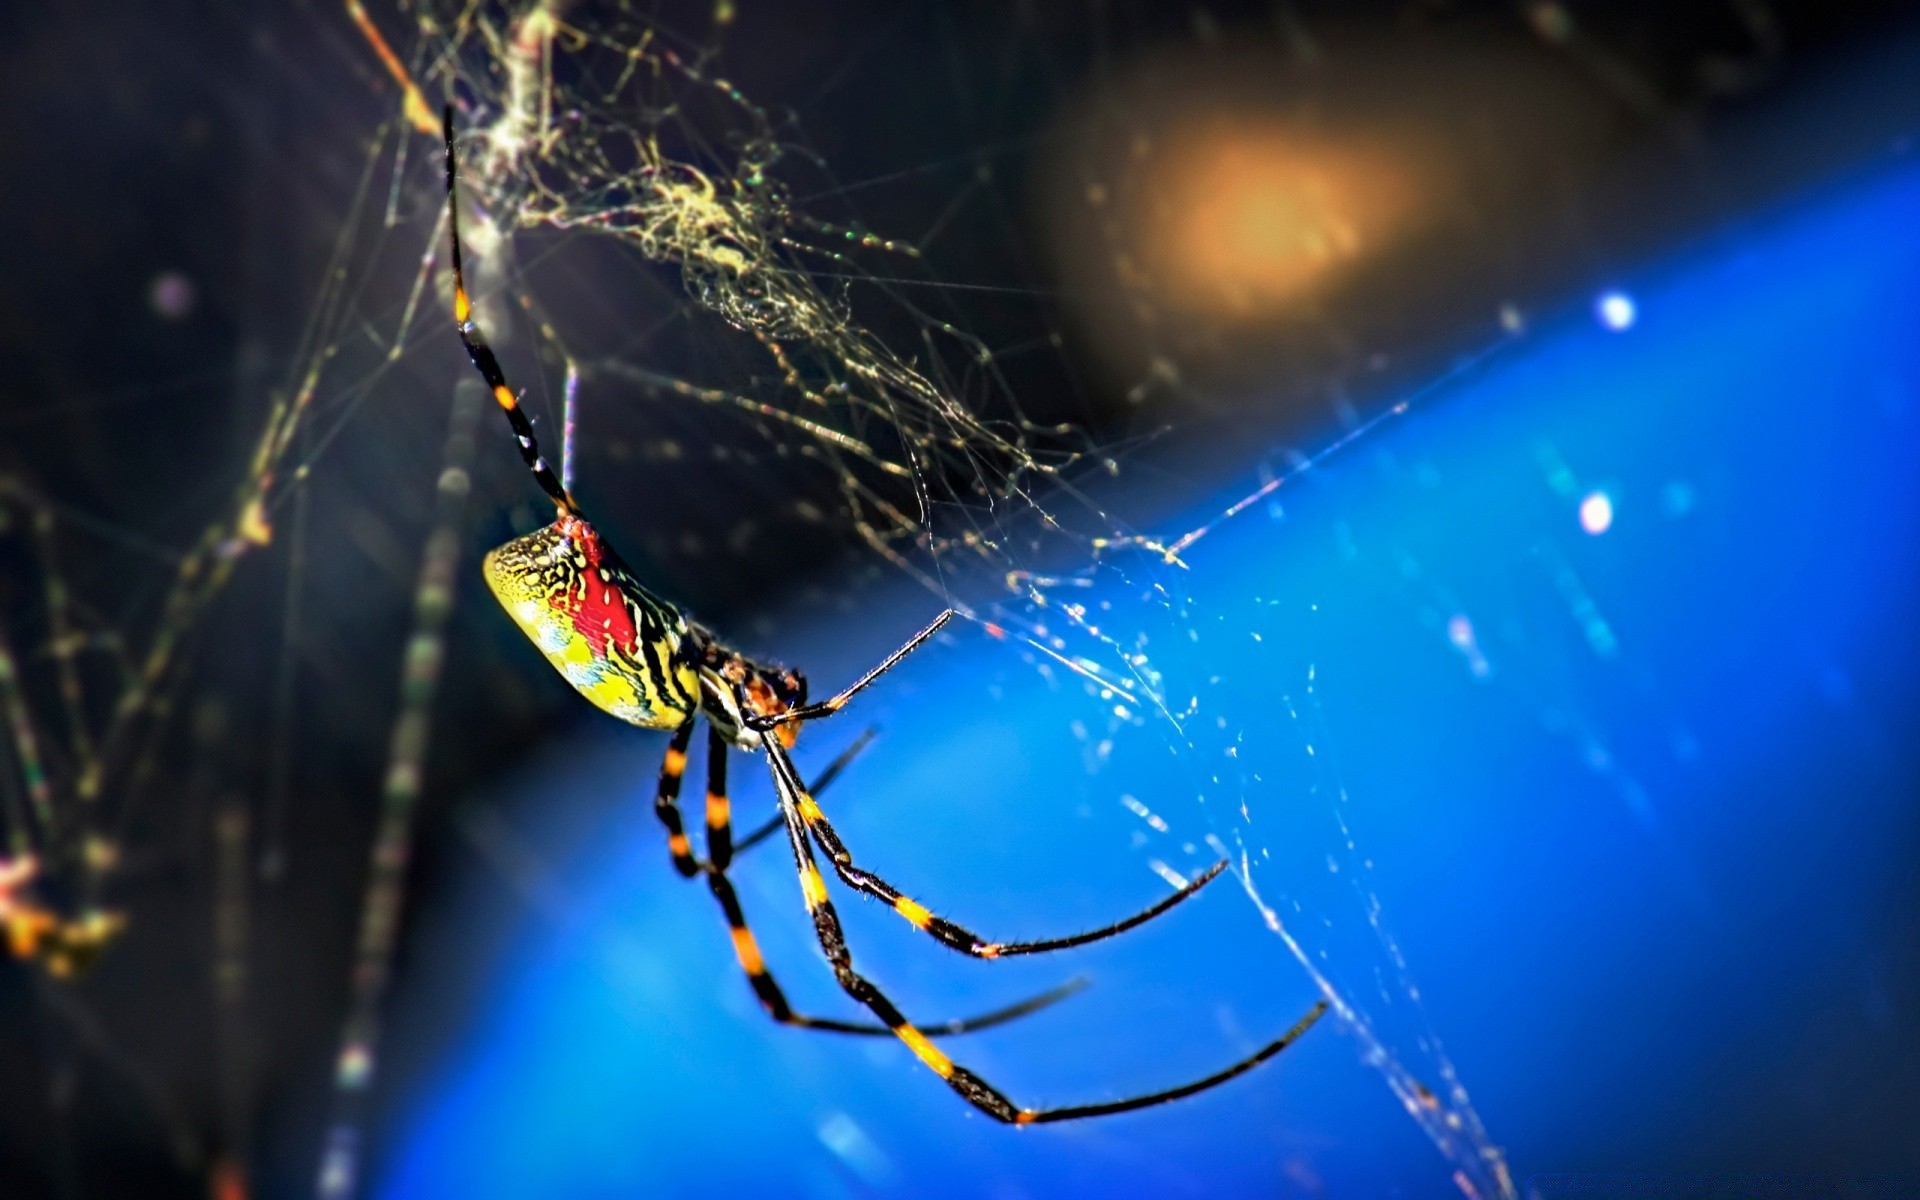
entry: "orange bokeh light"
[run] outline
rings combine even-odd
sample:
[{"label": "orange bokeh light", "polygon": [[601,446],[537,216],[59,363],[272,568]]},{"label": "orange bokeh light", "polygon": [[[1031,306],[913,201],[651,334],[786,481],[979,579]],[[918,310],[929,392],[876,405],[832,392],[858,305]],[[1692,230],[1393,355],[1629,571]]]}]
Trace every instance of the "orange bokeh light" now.
[{"label": "orange bokeh light", "polygon": [[1334,140],[1300,130],[1274,117],[1198,113],[1165,127],[1143,165],[1146,175],[1130,222],[1145,281],[1165,307],[1196,316],[1233,321],[1271,318],[1410,231],[1417,213],[1418,171],[1406,158],[1384,146]]}]

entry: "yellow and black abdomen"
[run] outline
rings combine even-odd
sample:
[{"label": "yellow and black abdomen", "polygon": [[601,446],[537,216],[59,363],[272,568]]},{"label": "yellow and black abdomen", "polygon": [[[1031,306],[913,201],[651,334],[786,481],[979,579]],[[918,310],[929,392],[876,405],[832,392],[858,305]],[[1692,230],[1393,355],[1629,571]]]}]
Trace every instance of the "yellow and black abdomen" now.
[{"label": "yellow and black abdomen", "polygon": [[675,728],[690,718],[699,706],[699,684],[686,621],[680,613],[638,584],[584,519],[565,514],[553,524],[502,545],[488,555],[482,565],[489,587],[514,621],[570,684],[599,708],[627,723],[646,728]]}]

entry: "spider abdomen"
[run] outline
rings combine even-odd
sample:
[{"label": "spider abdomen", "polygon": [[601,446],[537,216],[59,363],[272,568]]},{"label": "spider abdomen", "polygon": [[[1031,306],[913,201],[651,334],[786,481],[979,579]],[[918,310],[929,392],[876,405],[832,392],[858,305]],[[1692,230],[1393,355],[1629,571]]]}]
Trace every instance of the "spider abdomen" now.
[{"label": "spider abdomen", "polygon": [[490,588],[513,620],[568,682],[597,707],[621,720],[643,728],[674,728],[684,723],[699,706],[698,678],[684,616],[638,584],[586,521],[567,514],[548,526],[501,545],[487,556],[482,566]]}]

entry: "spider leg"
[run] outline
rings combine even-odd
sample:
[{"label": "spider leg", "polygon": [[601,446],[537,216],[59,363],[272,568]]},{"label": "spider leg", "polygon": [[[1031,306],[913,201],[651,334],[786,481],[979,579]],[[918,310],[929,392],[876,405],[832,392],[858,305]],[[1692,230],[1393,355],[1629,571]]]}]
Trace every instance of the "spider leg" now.
[{"label": "spider leg", "polygon": [[856,694],[870,685],[936,634],[956,613],[950,608],[945,610],[928,625],[854,683],[826,701],[794,708],[772,716],[750,717],[746,720],[747,727],[757,732],[764,732],[791,722],[821,719],[836,713]]},{"label": "spider leg", "polygon": [[456,188],[456,163],[453,107],[449,104],[443,108],[444,159],[452,269],[454,280],[454,314],[458,333],[474,367],[482,376],[509,423],[524,463],[561,514],[578,515],[577,505],[541,455],[532,427],[494,354],[472,317],[472,302],[465,283]]},{"label": "spider leg", "polygon": [[1022,942],[991,942],[951,920],[936,915],[876,875],[854,865],[850,853],[811,795],[801,785],[783,748],[768,747],[780,751],[774,761],[776,775],[784,773],[797,816],[828,857],[837,875],[851,888],[884,901],[905,920],[947,946],[975,958],[988,959],[1043,953],[1092,943],[1126,932],[1168,911],[1217,878],[1227,865],[1224,859],[1156,903],[1121,920],[1074,935]]},{"label": "spider leg", "polygon": [[[719,870],[708,870],[706,878],[728,924],[736,957],[764,1011],[777,1023],[801,1028],[863,1036],[890,1036],[897,1032],[889,1025],[850,1022],[795,1013],[769,971],[729,879]],[[1050,1006],[1087,986],[1084,978],[1077,978],[1039,995],[977,1016],[912,1027],[913,1034],[926,1038],[956,1035],[988,1029]]]},{"label": "spider leg", "polygon": [[[817,796],[823,792],[866,747],[878,735],[878,728],[870,726],[832,761],[808,786],[808,794]],[[742,853],[763,842],[784,826],[784,818],[777,813],[737,841],[733,848],[736,853]]]},{"label": "spider leg", "polygon": [[1100,1104],[1043,1109],[1024,1108],[936,1048],[921,1029],[910,1023],[882,992],[854,969],[851,953],[815,859],[806,826],[799,813],[797,777],[782,748],[769,741],[770,760],[805,901],[822,948],[842,989],[869,1010],[927,1066],[965,1100],[998,1121],[1019,1126],[1122,1113],[1180,1099],[1225,1083],[1277,1055],[1313,1025],[1326,1012],[1327,1002],[1319,1002],[1283,1036],[1222,1070],[1174,1088]]},{"label": "spider leg", "polygon": [[691,878],[700,872],[700,865],[693,856],[690,843],[685,833],[677,803],[687,759],[687,753],[694,727],[694,722],[691,718],[675,731],[669,744],[661,769],[655,801],[655,812],[668,832],[668,844],[674,868],[682,877]]},{"label": "spider leg", "polygon": [[718,727],[710,724],[707,757],[706,831],[708,862],[713,872],[724,872],[731,863],[734,849],[730,821],[730,805],[726,785],[728,744]]},{"label": "spider leg", "polygon": [[[887,1026],[814,1017],[794,1012],[767,968],[758,943],[748,926],[736,892],[725,873],[730,859],[731,832],[726,784],[727,743],[716,728],[709,726],[707,815],[708,859],[705,869],[709,887],[726,920],[737,959],[761,1005],[775,1022],[798,1027],[858,1035],[889,1036],[893,1031]],[[1085,979],[1076,979],[1040,995],[979,1016],[919,1027],[916,1032],[928,1037],[960,1034],[989,1028],[1049,1006],[1085,986]]]}]

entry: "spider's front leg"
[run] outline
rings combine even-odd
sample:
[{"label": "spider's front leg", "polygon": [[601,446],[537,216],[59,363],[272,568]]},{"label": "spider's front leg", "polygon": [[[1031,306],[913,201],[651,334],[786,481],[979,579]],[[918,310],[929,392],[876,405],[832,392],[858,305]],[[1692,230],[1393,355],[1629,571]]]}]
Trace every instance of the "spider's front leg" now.
[{"label": "spider's front leg", "polygon": [[755,732],[765,733],[785,724],[824,719],[840,711],[852,697],[869,686],[910,654],[922,646],[945,626],[957,612],[954,608],[945,609],[930,623],[863,676],[828,700],[791,709],[777,714],[747,717],[746,726]]},{"label": "spider's front leg", "polygon": [[[1161,915],[1217,878],[1227,865],[1223,859],[1165,898],[1126,918],[1095,929],[1063,937],[1020,942],[991,942],[951,920],[938,916],[873,873],[854,865],[852,857],[813,797],[803,786],[776,738],[764,739],[769,753],[777,759],[774,770],[792,779],[795,811],[829,859],[841,880],[852,888],[886,902],[902,918],[950,948],[976,958],[989,959],[1042,953],[1084,945],[1123,933]],[[790,721],[820,719],[840,711],[847,701],[933,637],[956,613],[949,608],[870,671],[829,700],[769,716],[747,719],[748,727],[765,734]]]}]

